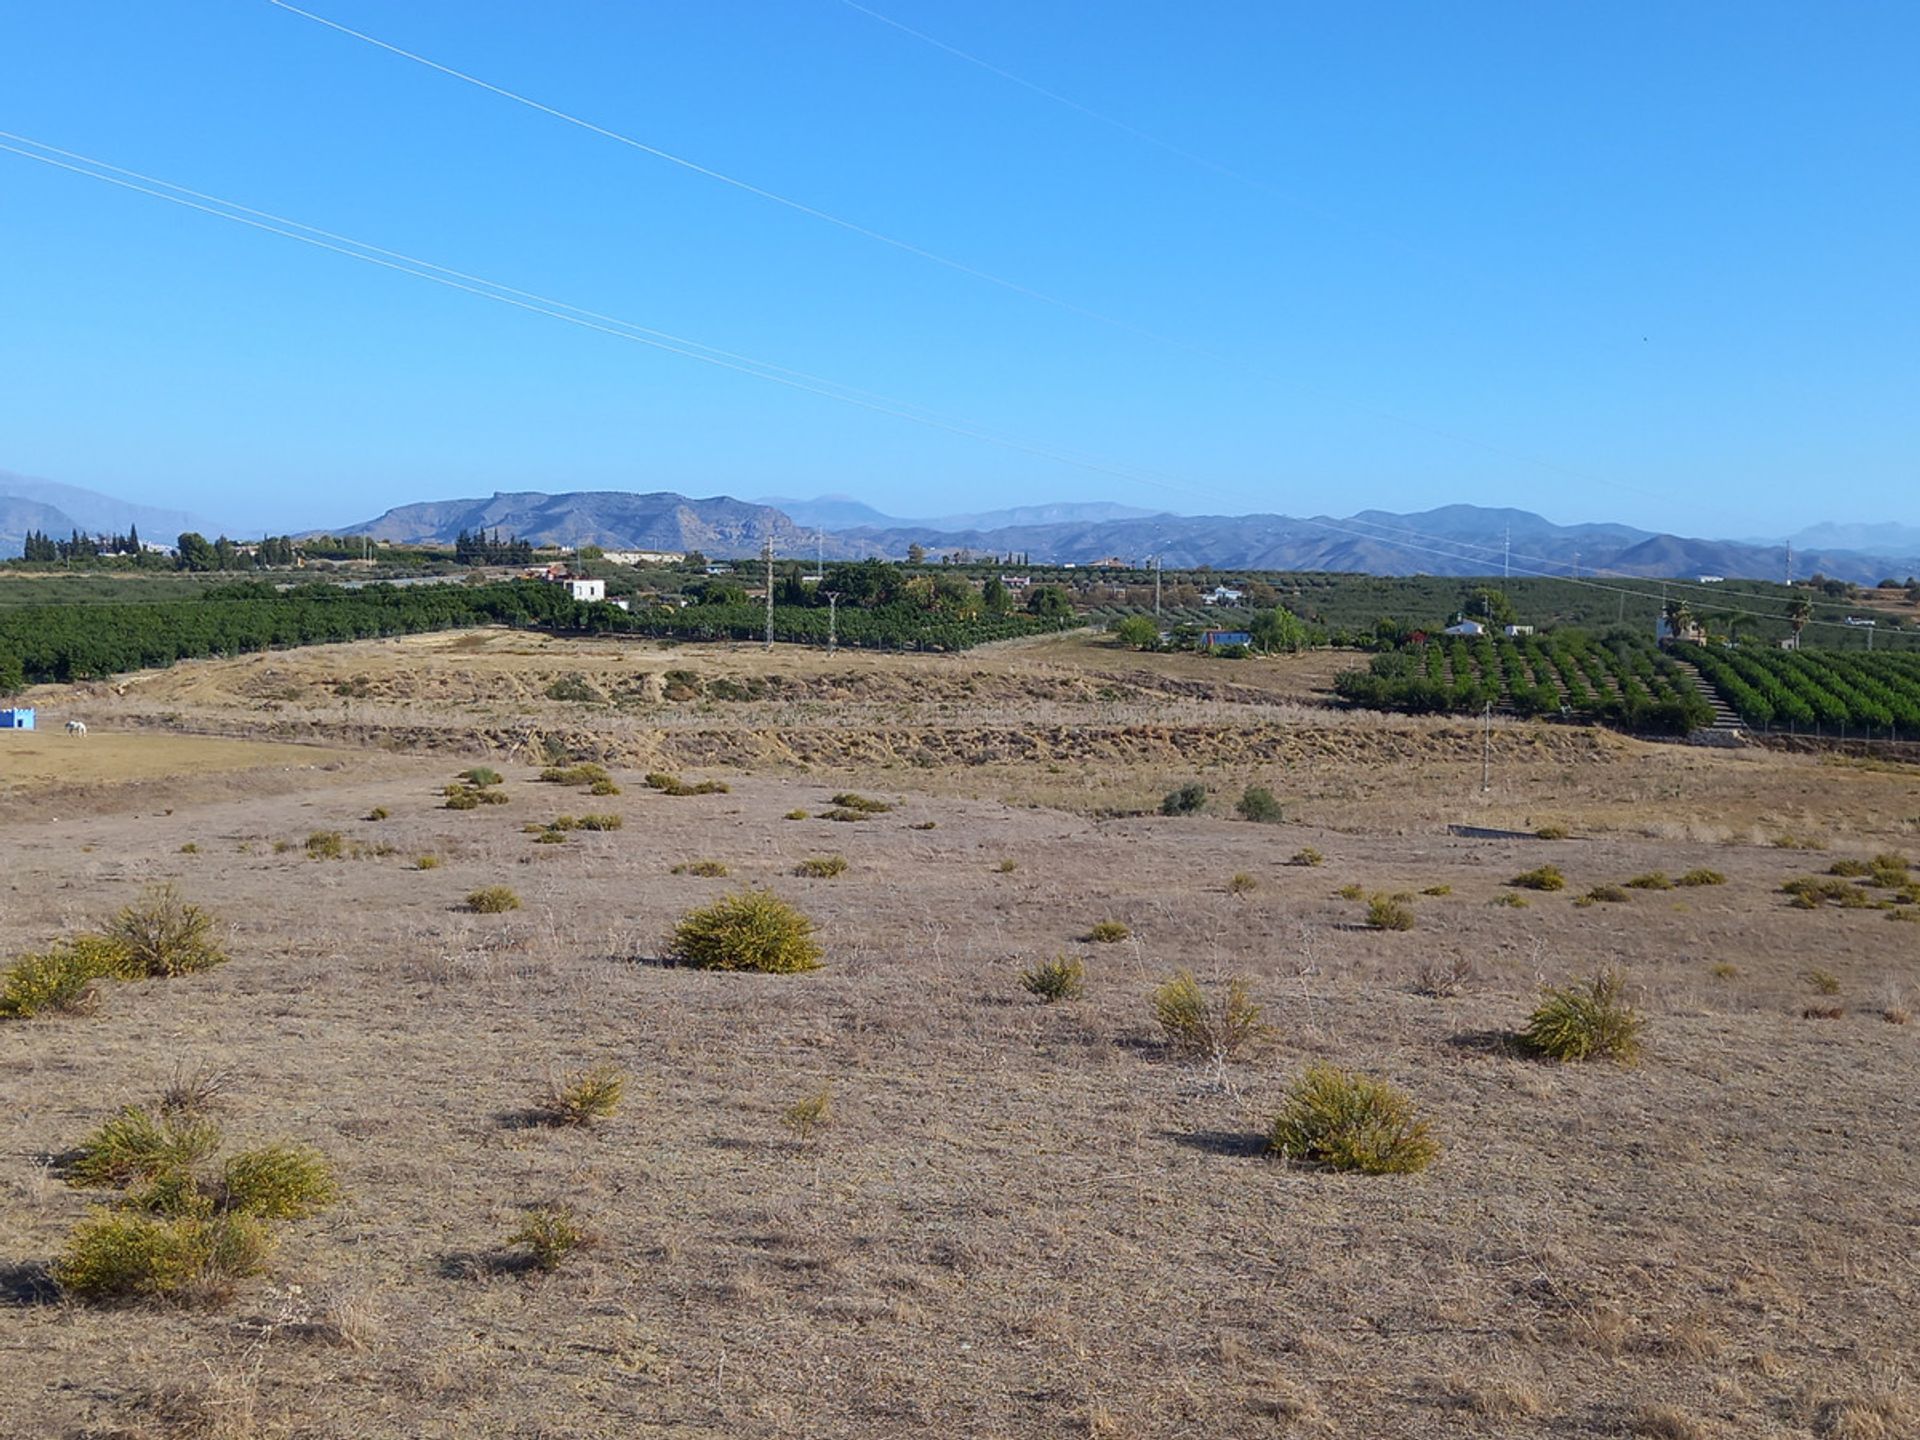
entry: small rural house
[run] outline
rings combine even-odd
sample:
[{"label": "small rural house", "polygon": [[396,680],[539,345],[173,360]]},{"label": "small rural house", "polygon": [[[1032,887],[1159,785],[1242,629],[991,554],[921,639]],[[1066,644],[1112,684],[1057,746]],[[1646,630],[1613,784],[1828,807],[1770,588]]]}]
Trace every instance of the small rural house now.
[{"label": "small rural house", "polygon": [[1200,649],[1207,650],[1234,646],[1251,647],[1252,635],[1248,631],[1231,630],[1208,630],[1203,632],[1200,638]]},{"label": "small rural house", "polygon": [[1455,636],[1479,637],[1486,635],[1486,628],[1481,622],[1463,619],[1447,627],[1443,633]]},{"label": "small rural house", "polygon": [[1245,591],[1224,585],[1218,585],[1212,591],[1201,593],[1200,604],[1208,606],[1233,606],[1241,604],[1245,597]]},{"label": "small rural house", "polygon": [[557,582],[567,585],[572,600],[582,603],[600,603],[606,600],[606,584],[605,579],[573,577],[569,576]]},{"label": "small rural house", "polygon": [[1514,624],[1504,626],[1503,634],[1509,638],[1520,638],[1534,635],[1536,628],[1530,625]]},{"label": "small rural house", "polygon": [[36,710],[30,707],[24,708],[8,708],[0,709],[0,730],[36,730]]}]

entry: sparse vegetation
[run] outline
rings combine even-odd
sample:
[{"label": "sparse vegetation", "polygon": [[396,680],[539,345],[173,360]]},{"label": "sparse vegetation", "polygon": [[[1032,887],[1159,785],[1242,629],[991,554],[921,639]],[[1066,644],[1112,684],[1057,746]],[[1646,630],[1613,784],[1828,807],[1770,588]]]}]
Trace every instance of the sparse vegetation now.
[{"label": "sparse vegetation", "polygon": [[708,780],[695,783],[688,783],[673,775],[663,772],[651,772],[645,776],[644,782],[648,788],[669,796],[680,797],[730,793],[730,787],[727,783],[716,780]]},{"label": "sparse vegetation", "polygon": [[1452,887],[1448,884],[1436,884],[1422,888],[1420,895],[1433,898],[1443,898],[1452,895]]},{"label": "sparse vegetation", "polygon": [[316,831],[309,834],[304,843],[305,850],[310,858],[321,859],[337,859],[344,858],[346,848],[344,838],[339,831]]},{"label": "sparse vegetation", "polygon": [[1557,866],[1546,864],[1513,877],[1508,883],[1510,886],[1538,891],[1559,891],[1565,887],[1565,877]]},{"label": "sparse vegetation", "polygon": [[1190,971],[1183,970],[1160,985],[1151,996],[1151,1010],[1169,1045],[1180,1054],[1223,1062],[1266,1040],[1271,1034],[1261,1007],[1253,1002],[1243,981],[1230,977],[1221,993],[1211,1000]]},{"label": "sparse vegetation", "polygon": [[1633,877],[1624,882],[1625,888],[1658,891],[1671,890],[1676,884],[1664,872],[1655,870]]},{"label": "sparse vegetation", "polygon": [[136,902],[121,909],[106,926],[104,939],[126,955],[122,973],[131,977],[182,976],[226,962],[228,957],[216,941],[216,919],[208,912],[183,900],[170,883],[148,888]]},{"label": "sparse vegetation", "polygon": [[818,968],[824,950],[815,939],[812,920],[770,891],[755,889],[733,895],[687,913],[677,925],[667,947],[668,957],[678,964],[705,969],[756,971],[766,973],[798,973]]},{"label": "sparse vegetation", "polygon": [[1676,879],[1675,884],[1682,887],[1698,887],[1722,885],[1726,884],[1726,876],[1720,872],[1706,868],[1695,868],[1687,871]]},{"label": "sparse vegetation", "polygon": [[854,792],[841,792],[831,796],[831,804],[835,807],[873,815],[889,813],[896,808],[892,803],[880,801]]},{"label": "sparse vegetation", "polygon": [[1289,1089],[1285,1106],[1271,1127],[1269,1150],[1295,1161],[1375,1175],[1418,1172],[1431,1163],[1440,1150],[1406,1094],[1383,1080],[1328,1065],[1313,1065]]},{"label": "sparse vegetation", "polygon": [[1460,993],[1473,976],[1472,962],[1463,956],[1456,955],[1446,959],[1433,959],[1424,963],[1416,973],[1414,989],[1418,993],[1435,998],[1449,998]]},{"label": "sparse vegetation", "polygon": [[1795,909],[1818,909],[1825,905],[1848,909],[1871,908],[1875,901],[1867,889],[1839,877],[1804,877],[1787,882],[1780,889],[1790,897]]},{"label": "sparse vegetation", "polygon": [[1284,808],[1268,787],[1255,785],[1248,785],[1235,805],[1236,812],[1242,819],[1257,823],[1282,823],[1285,818]]},{"label": "sparse vegetation", "polygon": [[1628,903],[1631,897],[1628,891],[1620,885],[1603,884],[1591,888],[1583,898],[1587,903]]},{"label": "sparse vegetation", "polygon": [[438,856],[431,854],[423,854],[415,858],[415,866],[416,870],[425,871],[435,869],[440,866],[441,862]]},{"label": "sparse vegetation", "polygon": [[1715,979],[1728,980],[1737,978],[1740,973],[1739,967],[1732,962],[1717,962],[1710,967],[1710,973]]},{"label": "sparse vegetation", "polygon": [[1078,958],[1058,956],[1051,960],[1043,961],[1022,972],[1021,982],[1024,989],[1049,1003],[1080,998],[1084,993],[1085,966]]},{"label": "sparse vegetation", "polygon": [[843,855],[833,855],[808,857],[799,862],[794,871],[796,875],[808,878],[831,878],[845,873],[849,864]]},{"label": "sparse vegetation", "polygon": [[1496,896],[1490,903],[1495,906],[1507,908],[1527,908],[1530,902],[1525,896],[1508,891]]},{"label": "sparse vegetation", "polygon": [[593,762],[579,762],[570,764],[551,765],[542,769],[539,778],[542,782],[577,788],[587,788],[596,793],[603,793],[593,787],[613,783],[611,776],[604,766]]},{"label": "sparse vegetation", "polygon": [[1309,846],[1297,850],[1287,863],[1292,866],[1303,867],[1318,867],[1324,863],[1324,856],[1320,850]]},{"label": "sparse vegetation", "polygon": [[581,1222],[573,1206],[557,1203],[549,1203],[523,1209],[519,1226],[505,1238],[508,1248],[523,1246],[528,1250],[532,1264],[544,1272],[556,1271],[569,1256],[593,1244],[593,1237]]},{"label": "sparse vegetation", "polygon": [[1411,906],[1392,896],[1385,894],[1375,894],[1369,899],[1365,922],[1368,929],[1392,931],[1409,931],[1415,928],[1416,919]]},{"label": "sparse vegetation", "polygon": [[1534,833],[1536,838],[1549,841],[1555,841],[1567,839],[1570,833],[1567,827],[1557,824],[1549,824],[1537,828]]},{"label": "sparse vegetation", "polygon": [[784,1110],[781,1117],[783,1125],[801,1142],[805,1143],[830,1123],[832,1117],[830,1088],[823,1086],[820,1090],[794,1103]]},{"label": "sparse vegetation", "polygon": [[1840,994],[1841,987],[1839,979],[1830,972],[1819,968],[1812,968],[1804,973],[1804,978],[1815,993],[1828,996]]},{"label": "sparse vegetation", "polygon": [[1103,920],[1090,927],[1086,937],[1090,943],[1111,944],[1123,942],[1132,936],[1130,927],[1123,922],[1116,920]]},{"label": "sparse vegetation", "polygon": [[225,1164],[221,1187],[224,1206],[227,1210],[264,1219],[295,1219],[311,1214],[336,1202],[339,1191],[328,1162],[312,1148],[274,1144],[234,1154]]},{"label": "sparse vegetation", "polygon": [[1205,809],[1208,799],[1208,791],[1204,785],[1194,782],[1182,786],[1164,796],[1159,811],[1164,816],[1186,816],[1200,813]]},{"label": "sparse vegetation", "polygon": [[995,872],[1002,874],[1012,874],[1018,869],[1017,862],[1010,858],[1003,858],[995,865]]},{"label": "sparse vegetation", "polygon": [[504,777],[497,771],[487,766],[476,766],[460,772],[459,778],[472,788],[483,789],[501,786],[504,782]]},{"label": "sparse vegetation", "polygon": [[1362,899],[1365,894],[1365,888],[1356,882],[1351,882],[1334,891],[1336,898],[1353,901]]},{"label": "sparse vegetation", "polygon": [[1543,987],[1541,1003],[1534,1009],[1520,1038],[1525,1047],[1539,1055],[1563,1062],[1607,1060],[1628,1066],[1638,1060],[1644,1021],[1627,1000],[1625,977],[1614,971],[1603,971],[1586,980],[1560,988]]},{"label": "sparse vegetation", "polygon": [[785,813],[782,818],[787,821],[803,821],[811,817],[806,809],[796,808]]},{"label": "sparse vegetation", "polygon": [[521,908],[522,901],[510,887],[495,885],[473,890],[466,898],[466,908],[474,913],[485,914],[503,913]]},{"label": "sparse vegetation", "polygon": [[625,1092],[626,1076],[610,1064],[600,1064],[549,1083],[548,1089],[535,1108],[545,1123],[563,1127],[587,1127],[597,1120],[613,1117]]}]

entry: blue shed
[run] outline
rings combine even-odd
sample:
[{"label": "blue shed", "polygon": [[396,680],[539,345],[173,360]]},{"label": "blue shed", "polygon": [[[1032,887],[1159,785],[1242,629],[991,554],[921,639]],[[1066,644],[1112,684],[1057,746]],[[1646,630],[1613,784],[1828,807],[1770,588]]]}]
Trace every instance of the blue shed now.
[{"label": "blue shed", "polygon": [[1250,632],[1244,631],[1211,630],[1203,632],[1201,639],[1201,649],[1223,648],[1233,646],[1250,647],[1252,640]]},{"label": "blue shed", "polygon": [[36,711],[32,708],[0,708],[0,729],[29,730],[36,730]]}]

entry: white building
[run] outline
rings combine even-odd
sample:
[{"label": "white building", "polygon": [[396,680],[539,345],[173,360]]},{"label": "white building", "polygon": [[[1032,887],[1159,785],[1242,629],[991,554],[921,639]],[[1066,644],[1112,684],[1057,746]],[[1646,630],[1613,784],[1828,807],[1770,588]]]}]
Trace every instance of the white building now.
[{"label": "white building", "polygon": [[1486,627],[1478,621],[1468,620],[1463,620],[1447,627],[1443,633],[1450,635],[1472,637],[1483,636],[1486,632]]},{"label": "white building", "polygon": [[566,585],[573,600],[582,603],[600,603],[606,601],[606,581],[596,578],[592,579],[568,576],[554,582]]},{"label": "white building", "polygon": [[1245,591],[1224,585],[1218,585],[1212,590],[1201,594],[1199,603],[1209,606],[1228,606],[1239,605],[1245,598]]},{"label": "white building", "polygon": [[641,550],[604,550],[601,556],[608,562],[630,566],[649,565],[672,565],[682,563],[686,558],[684,553]]}]

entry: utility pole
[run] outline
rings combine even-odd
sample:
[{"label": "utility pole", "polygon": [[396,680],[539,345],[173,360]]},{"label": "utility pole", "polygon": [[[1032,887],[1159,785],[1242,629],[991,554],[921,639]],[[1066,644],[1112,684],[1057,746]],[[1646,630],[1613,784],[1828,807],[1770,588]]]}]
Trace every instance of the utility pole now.
[{"label": "utility pole", "polygon": [[1785,549],[1785,559],[1784,582],[1789,589],[1792,585],[1792,558],[1791,543],[1788,542]]},{"label": "utility pole", "polygon": [[1161,615],[1162,584],[1161,573],[1161,557],[1156,554],[1154,561],[1155,594],[1154,611],[1157,620]]},{"label": "utility pole", "polygon": [[766,598],[765,648],[771,652],[774,642],[774,589],[773,566],[773,542],[771,532],[765,538],[763,550],[765,562]]},{"label": "utility pole", "polygon": [[1491,699],[1485,703],[1483,711],[1483,766],[1482,789],[1483,795],[1490,792],[1491,724]]},{"label": "utility pole", "polygon": [[826,592],[829,603],[829,630],[827,648],[829,655],[837,650],[837,592]]}]

